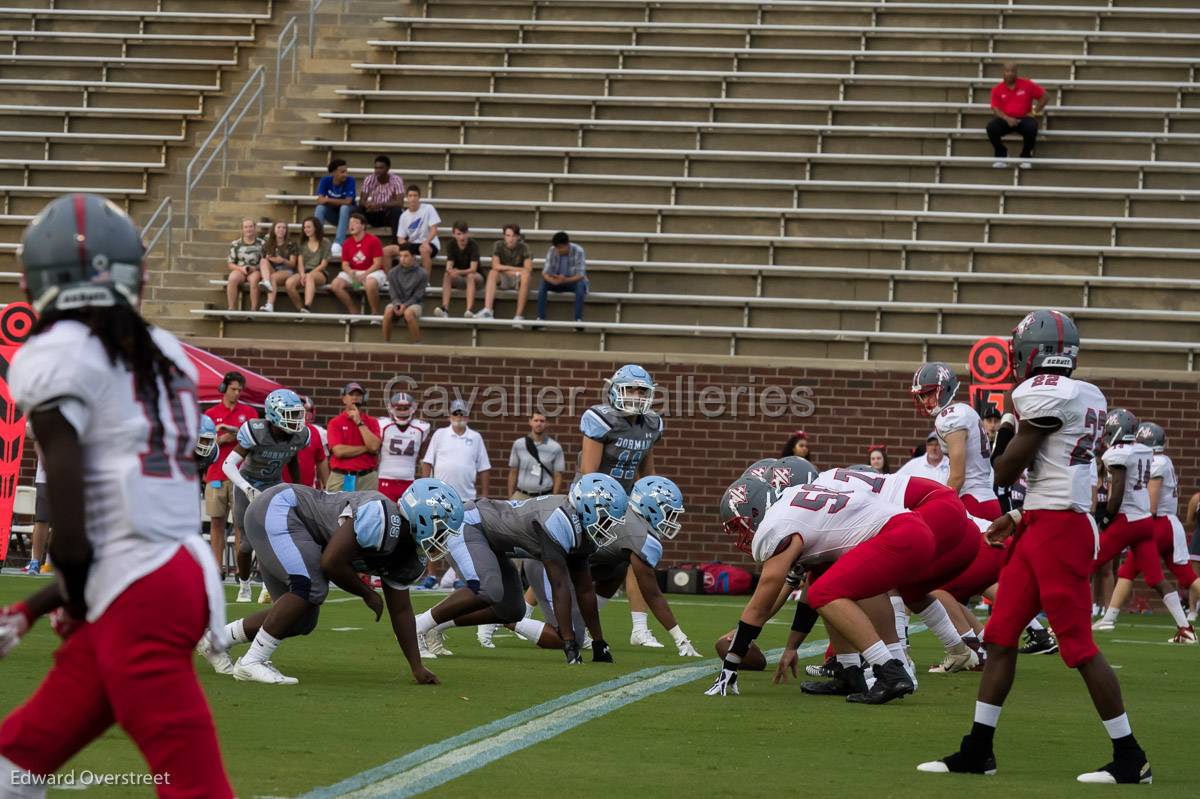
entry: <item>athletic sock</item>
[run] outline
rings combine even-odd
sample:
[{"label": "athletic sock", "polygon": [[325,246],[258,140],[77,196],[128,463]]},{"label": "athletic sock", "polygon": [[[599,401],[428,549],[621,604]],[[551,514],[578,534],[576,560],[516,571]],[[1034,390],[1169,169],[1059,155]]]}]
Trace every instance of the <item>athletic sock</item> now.
[{"label": "athletic sock", "polygon": [[886,645],[891,657],[900,661],[903,663],[907,663],[907,655],[905,647],[901,644],[895,643]]},{"label": "athletic sock", "polygon": [[964,740],[964,749],[966,749],[969,741],[973,750],[983,756],[992,752],[994,735],[1002,707],[978,701],[975,706],[975,714],[971,732]]},{"label": "athletic sock", "polygon": [[254,639],[248,652],[241,658],[241,662],[246,665],[268,661],[273,653],[280,643],[280,639],[274,638],[261,627]]},{"label": "athletic sock", "polygon": [[1144,759],[1145,755],[1132,733],[1131,726],[1127,714],[1123,713],[1119,716],[1102,722],[1112,741],[1113,747],[1113,760],[1130,759]]},{"label": "athletic sock", "polygon": [[1161,599],[1170,613],[1177,626],[1182,628],[1189,626],[1179,595],[1174,591],[1170,591]]},{"label": "athletic sock", "polygon": [[519,621],[514,625],[515,631],[529,640],[535,646],[537,646],[543,631],[546,625],[545,622],[526,618]]},{"label": "athletic sock", "polygon": [[433,618],[431,610],[427,610],[416,617],[416,630],[418,634],[424,634],[437,625]]},{"label": "athletic sock", "polygon": [[244,619],[239,619],[226,625],[225,630],[230,639],[233,644],[239,644],[248,642],[248,638],[244,628]]},{"label": "athletic sock", "polygon": [[861,661],[858,653],[853,653],[849,654],[836,654],[836,662],[843,667],[848,667],[859,666]]},{"label": "athletic sock", "polygon": [[1041,631],[1044,629],[1042,625],[1036,616],[1026,625],[1028,629],[1035,631]]},{"label": "athletic sock", "polygon": [[893,658],[887,647],[882,641],[877,641],[861,653],[869,664],[873,666],[885,664]]},{"label": "athletic sock", "polygon": [[524,618],[527,619],[531,617],[534,611],[535,606],[525,602],[525,613]]},{"label": "athletic sock", "polygon": [[648,630],[648,626],[647,622],[648,618],[648,614],[644,612],[631,611],[633,631],[637,631]]},{"label": "athletic sock", "polygon": [[893,608],[895,619],[895,630],[901,645],[907,647],[908,643],[907,628],[908,618],[902,598],[895,596],[890,596],[889,598]]},{"label": "athletic sock", "polygon": [[435,625],[434,629],[440,632],[455,626],[455,621],[452,619],[447,621],[439,623]]},{"label": "athletic sock", "polygon": [[1114,623],[1119,615],[1120,610],[1119,608],[1110,606],[1105,610],[1101,620],[1106,623]]},{"label": "athletic sock", "polygon": [[929,628],[947,650],[962,645],[962,637],[958,632],[942,604],[935,601],[919,614]]}]

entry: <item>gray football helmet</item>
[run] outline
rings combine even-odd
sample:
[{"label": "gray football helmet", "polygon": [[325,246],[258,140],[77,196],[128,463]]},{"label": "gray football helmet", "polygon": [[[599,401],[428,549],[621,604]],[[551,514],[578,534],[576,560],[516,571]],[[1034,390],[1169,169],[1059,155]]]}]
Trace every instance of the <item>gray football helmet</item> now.
[{"label": "gray football helmet", "polygon": [[944,362],[929,362],[918,368],[914,374],[911,389],[913,400],[919,411],[935,416],[952,403],[959,386],[959,382],[952,368]]},{"label": "gray football helmet", "polygon": [[742,478],[733,482],[724,493],[720,501],[719,514],[724,532],[733,537],[735,546],[742,552],[750,554],[753,537],[771,502],[771,491],[768,483],[753,479]]},{"label": "gray football helmet", "polygon": [[1165,448],[1165,430],[1159,425],[1152,422],[1142,422],[1137,428],[1135,435],[1135,440],[1151,448],[1155,454],[1159,454],[1163,452]]},{"label": "gray football helmet", "polygon": [[1103,440],[1107,448],[1122,443],[1133,443],[1139,424],[1137,417],[1127,409],[1121,408],[1111,409],[1105,420],[1103,430]]},{"label": "gray football helmet", "polygon": [[1078,330],[1072,318],[1058,310],[1042,309],[1031,312],[1014,328],[1010,348],[1010,360],[1012,371],[1017,381],[1022,382],[1038,371],[1051,368],[1073,371],[1077,364],[1080,340]]}]

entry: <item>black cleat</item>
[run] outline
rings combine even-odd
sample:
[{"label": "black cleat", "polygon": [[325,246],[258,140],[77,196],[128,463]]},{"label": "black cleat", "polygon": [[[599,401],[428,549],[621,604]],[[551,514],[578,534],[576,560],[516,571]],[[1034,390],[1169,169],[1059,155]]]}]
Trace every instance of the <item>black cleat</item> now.
[{"label": "black cleat", "polygon": [[991,776],[997,773],[997,765],[994,755],[991,751],[983,752],[976,752],[970,736],[964,736],[960,750],[942,759],[919,764],[916,770],[926,773],[954,773],[986,775]]},{"label": "black cleat", "polygon": [[881,665],[873,666],[876,681],[868,691],[855,693],[847,696],[847,702],[875,705],[885,703],[915,692],[915,687],[902,662],[898,659],[892,659]]},{"label": "black cleat", "polygon": [[1025,641],[1019,650],[1019,654],[1053,654],[1059,651],[1057,640],[1046,630],[1037,630],[1027,629],[1025,635]]},{"label": "black cleat", "polygon": [[1144,752],[1139,751],[1137,756],[1115,760],[1096,771],[1079,775],[1076,780],[1081,783],[1098,784],[1152,784],[1152,772]]},{"label": "black cleat", "polygon": [[862,668],[858,666],[843,667],[834,662],[834,677],[827,681],[805,681],[800,684],[801,691],[808,694],[830,696],[846,696],[866,691],[866,683]]}]

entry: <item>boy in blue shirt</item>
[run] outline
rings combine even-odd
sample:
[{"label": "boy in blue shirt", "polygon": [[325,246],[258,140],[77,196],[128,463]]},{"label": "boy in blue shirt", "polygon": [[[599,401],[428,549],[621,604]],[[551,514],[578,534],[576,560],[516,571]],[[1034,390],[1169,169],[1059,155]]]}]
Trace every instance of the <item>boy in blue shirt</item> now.
[{"label": "boy in blue shirt", "polygon": [[327,168],[329,174],[320,180],[317,191],[317,204],[314,215],[322,224],[333,224],[332,217],[337,214],[337,229],[331,251],[332,256],[340,258],[342,243],[347,234],[347,227],[350,216],[355,210],[356,185],[354,177],[349,176],[345,160],[336,158],[331,160]]}]

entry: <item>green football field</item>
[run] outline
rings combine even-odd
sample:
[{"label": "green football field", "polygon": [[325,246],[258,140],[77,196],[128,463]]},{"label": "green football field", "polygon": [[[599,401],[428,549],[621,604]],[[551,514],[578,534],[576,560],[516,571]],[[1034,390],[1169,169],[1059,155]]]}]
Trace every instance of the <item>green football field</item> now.
[{"label": "green football field", "polygon": [[[1115,632],[1101,634],[1100,643],[1119,674],[1135,733],[1150,755],[1155,777],[1152,789],[1078,786],[1073,777],[1107,762],[1110,748],[1080,679],[1055,656],[1024,657],[996,739],[1000,775],[992,778],[917,774],[915,763],[950,753],[969,726],[978,674],[922,675],[918,694],[882,707],[850,706],[840,699],[803,696],[795,685],[771,686],[768,673],[745,673],[740,697],[703,697],[717,661],[683,661],[669,648],[653,650],[629,647],[630,620],[624,602],[609,603],[602,616],[617,663],[567,668],[560,653],[538,650],[510,635],[497,636],[495,651],[478,648],[473,630],[451,630],[447,640],[455,655],[429,663],[444,685],[415,686],[386,621],[377,624],[362,602],[335,591],[313,635],[285,642],[273,659],[284,673],[300,678],[297,687],[248,684],[214,674],[202,660],[196,663],[216,718],[228,773],[240,798],[254,797],[549,796],[596,797],[667,796],[1073,796],[1149,790],[1160,796],[1196,796],[1195,714],[1198,648],[1166,645],[1170,620],[1162,616],[1123,617]],[[29,695],[47,668],[57,639],[43,621],[0,667],[0,708],[5,712]],[[712,642],[737,622],[740,598],[672,597],[672,606],[697,646],[710,656]],[[68,764],[65,771],[111,774],[146,771],[139,754],[115,728]],[[0,603],[14,601],[41,583],[34,577],[0,577]],[[937,641],[927,632],[913,636],[913,655],[922,671],[939,658]],[[91,787],[82,792],[93,797],[151,796],[149,789]],[[768,648],[783,645],[787,622],[769,624],[760,641]],[[415,605],[424,610],[440,597],[415,592]],[[231,618],[259,607],[230,604]],[[820,626],[809,639],[824,645]]]}]

